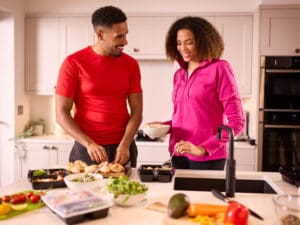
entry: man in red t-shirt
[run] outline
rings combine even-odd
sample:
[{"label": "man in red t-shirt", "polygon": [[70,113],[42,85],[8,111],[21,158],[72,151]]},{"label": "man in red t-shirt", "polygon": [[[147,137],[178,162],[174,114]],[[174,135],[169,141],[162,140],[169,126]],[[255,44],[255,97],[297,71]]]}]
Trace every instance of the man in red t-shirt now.
[{"label": "man in red t-shirt", "polygon": [[[98,39],[95,45],[87,47],[68,56],[64,61],[60,70],[56,90],[56,117],[58,124],[68,132],[76,140],[70,155],[70,161],[83,160],[89,165],[106,161],[124,164],[130,161],[132,166],[136,167],[137,149],[133,139],[142,119],[142,94],[140,70],[137,61],[123,52],[123,48],[127,43],[126,36],[128,32],[126,20],[126,15],[118,8],[111,6],[106,6],[95,11],[92,16],[92,23]],[[70,114],[73,104],[75,105],[74,118]],[[130,109],[130,114],[127,108],[127,102]]]}]

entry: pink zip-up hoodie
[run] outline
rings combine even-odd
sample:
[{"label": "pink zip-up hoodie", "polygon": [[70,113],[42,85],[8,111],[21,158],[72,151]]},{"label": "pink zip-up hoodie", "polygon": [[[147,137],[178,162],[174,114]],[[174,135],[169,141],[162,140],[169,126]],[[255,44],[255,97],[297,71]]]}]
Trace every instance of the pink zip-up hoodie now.
[{"label": "pink zip-up hoodie", "polygon": [[245,119],[239,94],[238,89],[231,66],[225,60],[217,59],[203,61],[193,73],[188,77],[186,69],[182,67],[175,72],[173,84],[174,85],[172,97],[174,109],[171,121],[165,123],[171,125],[171,130],[169,148],[170,153],[173,153],[175,144],[181,140],[190,142],[197,146],[201,146],[206,150],[208,154],[204,156],[196,156],[189,154],[182,155],[194,161],[205,161],[227,158],[227,148],[228,136],[224,130],[225,138],[221,141],[217,139],[217,130],[220,125],[229,125],[233,130],[235,136],[242,131],[245,123]]}]

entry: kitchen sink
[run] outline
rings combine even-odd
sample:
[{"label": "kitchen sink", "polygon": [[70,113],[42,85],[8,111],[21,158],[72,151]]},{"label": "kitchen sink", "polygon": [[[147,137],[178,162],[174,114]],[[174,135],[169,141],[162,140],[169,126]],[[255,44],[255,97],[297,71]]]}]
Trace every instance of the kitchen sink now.
[{"label": "kitchen sink", "polygon": [[[187,177],[175,177],[174,182],[174,189],[176,190],[180,190],[203,191],[211,191],[211,189],[216,189],[222,192],[225,192],[225,179],[219,178],[207,178]],[[277,193],[267,181],[262,179],[237,179],[236,182],[236,192],[245,193],[256,193],[273,194],[277,194]]]}]

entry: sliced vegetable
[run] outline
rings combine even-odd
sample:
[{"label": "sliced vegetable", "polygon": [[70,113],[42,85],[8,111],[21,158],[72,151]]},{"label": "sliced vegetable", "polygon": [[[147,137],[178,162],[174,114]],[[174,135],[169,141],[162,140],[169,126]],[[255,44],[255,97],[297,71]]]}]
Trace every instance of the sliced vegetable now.
[{"label": "sliced vegetable", "polygon": [[226,205],[207,204],[196,203],[192,203],[194,204],[190,204],[187,211],[188,215],[192,217],[199,216],[216,216],[217,214],[226,212],[228,206]]},{"label": "sliced vegetable", "polygon": [[228,208],[225,214],[224,223],[224,225],[247,225],[248,221],[249,213],[248,208],[237,202],[233,201],[229,203]]}]

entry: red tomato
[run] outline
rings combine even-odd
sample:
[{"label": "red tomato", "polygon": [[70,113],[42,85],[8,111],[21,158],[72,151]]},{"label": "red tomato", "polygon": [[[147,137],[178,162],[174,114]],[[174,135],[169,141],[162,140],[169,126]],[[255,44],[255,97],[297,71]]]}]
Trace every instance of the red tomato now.
[{"label": "red tomato", "polygon": [[10,202],[11,198],[9,195],[5,195],[7,196],[4,196],[4,201],[6,202]]},{"label": "red tomato", "polygon": [[13,204],[16,204],[20,203],[20,199],[19,195],[14,195],[11,200],[10,202]]},{"label": "red tomato", "polygon": [[20,203],[23,203],[27,201],[27,199],[24,193],[21,193],[20,195],[19,193]]},{"label": "red tomato", "polygon": [[231,202],[230,202],[226,212],[224,221],[224,225],[230,224],[231,225],[247,225],[248,221],[249,213],[248,208],[237,202],[233,201]]},{"label": "red tomato", "polygon": [[34,193],[31,191],[27,193],[27,198],[30,199],[30,198]]},{"label": "red tomato", "polygon": [[31,203],[36,203],[40,200],[40,196],[35,194],[34,194],[30,196],[30,199]]}]

